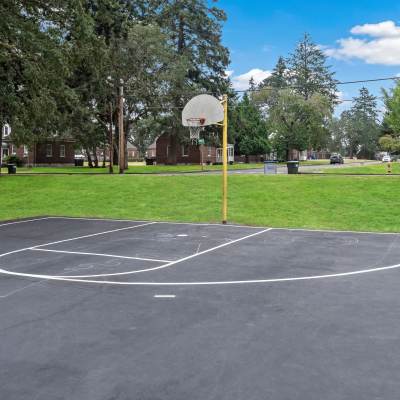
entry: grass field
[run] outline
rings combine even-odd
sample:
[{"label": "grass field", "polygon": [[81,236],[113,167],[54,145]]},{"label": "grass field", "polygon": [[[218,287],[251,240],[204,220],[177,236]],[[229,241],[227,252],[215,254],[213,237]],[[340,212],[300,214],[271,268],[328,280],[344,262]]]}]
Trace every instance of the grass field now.
[{"label": "grass field", "polygon": [[[335,174],[374,174],[387,174],[388,168],[387,164],[378,164],[374,165],[358,166],[353,167],[339,168],[328,169],[323,171],[324,173]],[[397,163],[392,163],[392,173],[396,174],[400,174],[400,163],[396,162]]]},{"label": "grass field", "polygon": [[[221,180],[219,176],[105,176],[64,175],[60,176],[4,176],[0,178],[0,193],[1,199],[0,216],[1,220],[44,215],[55,215],[175,221],[218,222],[220,218],[220,194]],[[400,231],[400,218],[398,210],[398,200],[400,196],[400,178],[331,176],[280,176],[243,175],[229,177],[229,222],[262,226],[314,228],[369,231]]]},{"label": "grass field", "polygon": [[[162,165],[148,166],[137,163],[133,165],[130,165],[128,170],[124,173],[131,174],[146,174],[179,173],[183,173],[207,171],[214,171],[221,170],[223,166],[217,165],[204,166],[202,170],[201,165]],[[18,173],[47,174],[80,174],[84,173],[89,174],[108,174],[108,168],[90,168],[86,166],[84,167],[38,167],[30,168],[24,167],[16,169]],[[263,164],[236,164],[228,166],[229,169],[237,170],[238,169],[248,169],[263,168]],[[118,167],[114,167],[114,172],[118,174]],[[1,170],[5,173],[7,170],[4,168]]]},{"label": "grass field", "polygon": [[[222,166],[216,165],[204,166],[203,168],[199,165],[163,165],[147,166],[142,163],[130,163],[129,168],[126,172],[128,174],[152,174],[175,173],[184,173],[208,171],[217,171],[222,169]],[[29,168],[25,167],[17,168],[17,173],[42,174],[108,174],[108,166],[105,168],[90,168],[85,166],[83,167],[39,167]],[[263,168],[263,163],[249,163],[251,164],[236,163],[227,167],[231,170],[259,169]],[[303,166],[316,166],[329,164],[329,160],[310,160],[299,163]],[[7,168],[1,168],[2,173],[7,173]],[[358,162],[359,161],[346,160],[346,163]],[[118,167],[114,167],[114,172],[118,174]],[[279,165],[285,166],[287,163],[280,163]]]}]

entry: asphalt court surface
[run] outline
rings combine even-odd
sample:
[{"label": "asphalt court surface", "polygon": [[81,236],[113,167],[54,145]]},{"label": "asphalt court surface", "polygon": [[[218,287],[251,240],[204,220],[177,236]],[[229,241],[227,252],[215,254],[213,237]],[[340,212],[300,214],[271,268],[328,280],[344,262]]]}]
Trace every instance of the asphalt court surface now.
[{"label": "asphalt court surface", "polygon": [[0,224],[0,392],[3,399],[141,399],[145,400],[166,399],[395,399],[400,391],[400,235],[276,229],[210,224],[185,224],[152,222],[48,217]]}]

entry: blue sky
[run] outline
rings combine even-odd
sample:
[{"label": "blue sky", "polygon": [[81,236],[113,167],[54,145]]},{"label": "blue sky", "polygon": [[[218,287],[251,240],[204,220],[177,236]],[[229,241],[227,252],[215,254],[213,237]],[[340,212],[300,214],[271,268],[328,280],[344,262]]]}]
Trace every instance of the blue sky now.
[{"label": "blue sky", "polygon": [[[233,71],[231,78],[237,88],[244,88],[249,75],[253,74],[260,79],[272,69],[280,55],[286,56],[292,51],[304,32],[310,33],[316,43],[324,47],[330,56],[329,63],[337,73],[336,78],[343,81],[393,76],[400,74],[400,2],[391,0],[353,0],[343,1],[287,0],[280,2],[257,0],[221,0],[216,4],[228,14],[228,20],[224,28],[223,42],[231,51],[231,64],[228,70]],[[361,85],[339,86],[343,98],[350,99],[356,94]],[[381,96],[380,87],[391,87],[390,83],[375,83],[366,85],[376,95]],[[349,104],[344,104],[339,108],[344,109]]]}]

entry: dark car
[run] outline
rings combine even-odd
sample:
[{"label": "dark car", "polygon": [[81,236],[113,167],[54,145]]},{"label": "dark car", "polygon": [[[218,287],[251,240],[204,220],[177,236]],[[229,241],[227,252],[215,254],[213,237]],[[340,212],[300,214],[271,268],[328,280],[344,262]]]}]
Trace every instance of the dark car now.
[{"label": "dark car", "polygon": [[330,164],[344,164],[344,160],[342,156],[339,154],[332,154],[330,158]]}]

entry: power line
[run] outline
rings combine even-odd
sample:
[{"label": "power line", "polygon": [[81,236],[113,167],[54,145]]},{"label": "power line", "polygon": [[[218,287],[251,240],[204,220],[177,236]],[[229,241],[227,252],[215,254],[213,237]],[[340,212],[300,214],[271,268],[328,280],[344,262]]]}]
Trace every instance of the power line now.
[{"label": "power line", "polygon": [[[349,81],[336,81],[335,83],[337,86],[353,84],[366,83],[378,82],[383,81],[387,81],[400,80],[400,76],[397,76],[393,77],[389,77],[369,79]],[[287,85],[287,86],[279,88],[279,87],[268,86],[259,88],[242,90],[234,90],[234,92],[239,93],[248,93],[261,92],[267,90],[291,89],[297,89],[301,88],[300,86],[296,85]]]}]

